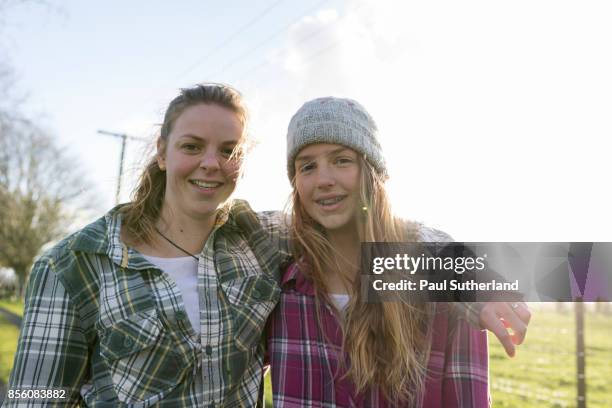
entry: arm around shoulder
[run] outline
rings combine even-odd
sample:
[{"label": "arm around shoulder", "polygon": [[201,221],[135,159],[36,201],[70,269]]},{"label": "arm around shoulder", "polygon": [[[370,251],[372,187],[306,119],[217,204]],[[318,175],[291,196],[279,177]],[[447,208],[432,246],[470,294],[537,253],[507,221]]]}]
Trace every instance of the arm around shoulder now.
[{"label": "arm around shoulder", "polygon": [[290,234],[289,230],[291,222],[290,215],[279,211],[266,211],[257,213],[257,215],[263,227],[270,235],[278,249],[283,259],[287,259],[291,256],[290,245]]}]

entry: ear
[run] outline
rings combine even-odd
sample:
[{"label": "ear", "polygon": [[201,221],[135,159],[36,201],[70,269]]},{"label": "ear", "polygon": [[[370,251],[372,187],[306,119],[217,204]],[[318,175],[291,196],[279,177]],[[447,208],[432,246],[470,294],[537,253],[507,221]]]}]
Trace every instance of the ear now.
[{"label": "ear", "polygon": [[166,163],[165,159],[166,151],[166,144],[164,140],[160,137],[157,140],[157,150],[156,159],[158,166],[160,170],[165,171],[166,169]]}]

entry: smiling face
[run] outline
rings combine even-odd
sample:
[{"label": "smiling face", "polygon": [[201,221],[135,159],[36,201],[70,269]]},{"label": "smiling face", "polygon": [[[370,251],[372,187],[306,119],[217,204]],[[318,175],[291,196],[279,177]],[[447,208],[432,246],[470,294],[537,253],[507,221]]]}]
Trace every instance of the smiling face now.
[{"label": "smiling face", "polygon": [[360,173],[359,155],[353,150],[337,144],[313,144],[306,147],[299,152],[294,163],[296,176],[295,183],[301,204],[309,216],[328,230],[336,230],[355,227],[360,205],[359,193]]},{"label": "smiling face", "polygon": [[166,143],[162,140],[158,144],[158,163],[161,169],[166,170],[166,188],[163,206],[169,206],[173,213],[199,220],[216,216],[215,212],[229,197],[234,190],[240,167],[240,161],[230,156],[243,137],[243,127],[237,114],[226,108],[216,104],[198,104],[185,109],[174,122]]}]

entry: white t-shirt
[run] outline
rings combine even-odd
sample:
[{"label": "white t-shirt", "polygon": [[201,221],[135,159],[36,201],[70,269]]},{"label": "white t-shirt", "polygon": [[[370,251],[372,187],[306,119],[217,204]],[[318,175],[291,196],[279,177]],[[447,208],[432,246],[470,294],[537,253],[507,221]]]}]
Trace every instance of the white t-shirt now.
[{"label": "white t-shirt", "polygon": [[336,294],[332,293],[329,295],[330,299],[334,304],[339,311],[344,311],[351,297],[347,294]]},{"label": "white t-shirt", "polygon": [[200,334],[199,295],[198,297],[197,283],[198,261],[192,257],[163,258],[145,255],[143,257],[169,275],[177,285],[185,306],[185,310],[190,321],[195,331]]}]

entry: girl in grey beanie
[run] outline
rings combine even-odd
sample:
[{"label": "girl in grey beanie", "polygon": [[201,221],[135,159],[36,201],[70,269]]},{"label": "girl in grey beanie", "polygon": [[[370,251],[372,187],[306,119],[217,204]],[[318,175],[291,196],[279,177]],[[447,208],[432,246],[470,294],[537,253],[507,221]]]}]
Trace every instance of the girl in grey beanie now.
[{"label": "girl in grey beanie", "polygon": [[[268,353],[271,365],[274,406],[355,406],[359,407],[466,406],[488,406],[488,386],[486,374],[488,367],[486,334],[457,318],[457,311],[462,310],[478,316],[474,310],[457,308],[452,314],[447,305],[434,306],[430,304],[411,305],[401,302],[368,303],[361,288],[359,268],[361,242],[389,242],[442,241],[451,240],[447,234],[393,217],[386,191],[387,168],[377,136],[377,125],[363,106],[354,100],[331,97],[325,97],[306,102],[291,119],[287,135],[287,172],[293,188],[292,212],[290,232],[294,261],[283,274],[279,306],[271,316],[268,337]],[[438,367],[450,366],[460,360],[462,369],[452,379],[443,376]],[[442,393],[443,389],[455,389],[453,393]]]}]

